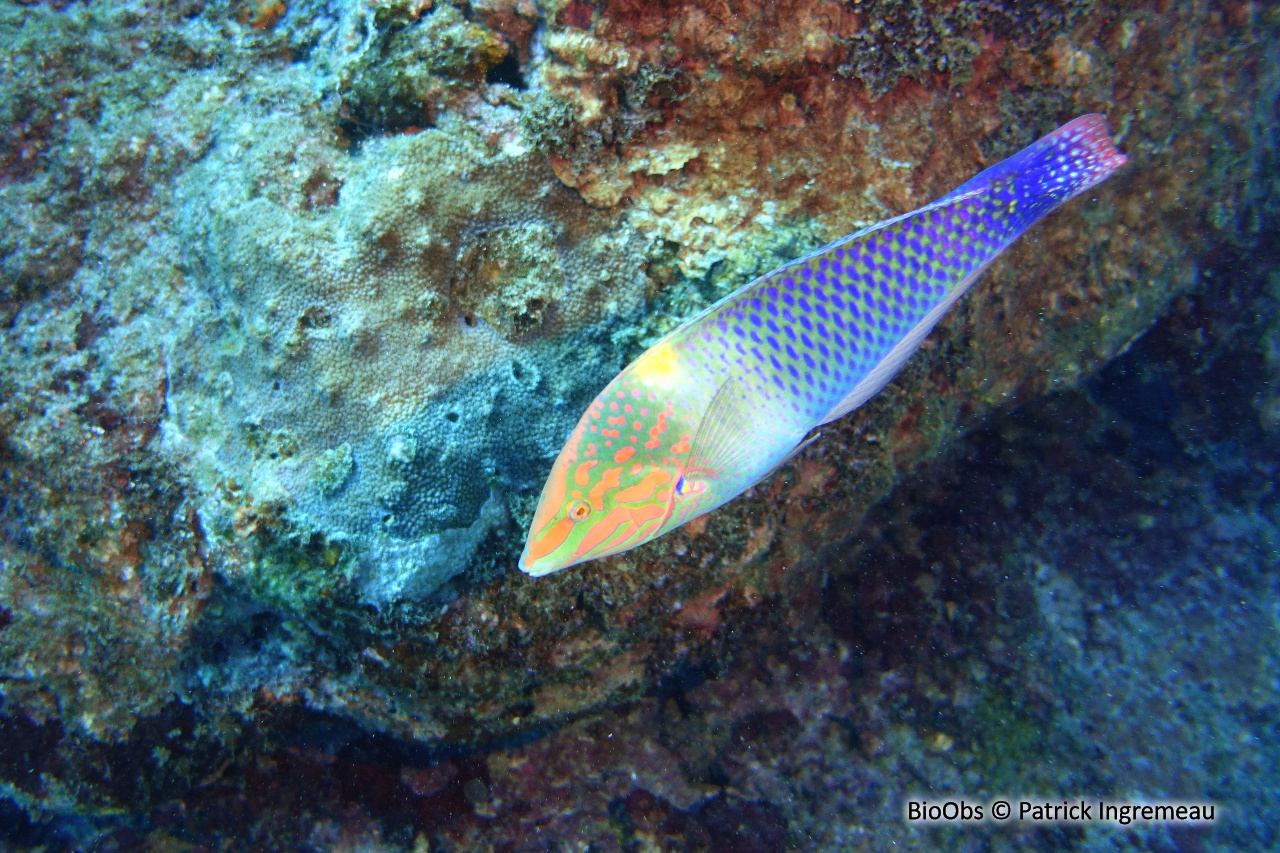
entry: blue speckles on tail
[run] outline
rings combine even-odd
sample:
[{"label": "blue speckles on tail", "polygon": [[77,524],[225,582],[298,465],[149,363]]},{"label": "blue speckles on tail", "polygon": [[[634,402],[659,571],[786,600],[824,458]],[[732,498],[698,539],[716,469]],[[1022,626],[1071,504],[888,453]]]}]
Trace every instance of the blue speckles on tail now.
[{"label": "blue speckles on tail", "polygon": [[[870,397],[897,371],[936,322],[993,259],[1038,220],[1075,195],[1098,183],[1126,161],[1111,143],[1103,116],[1090,115],[1074,120],[1010,158],[986,170],[935,203],[853,234],[764,277],[718,305],[689,346],[691,353],[708,345],[722,357],[708,360],[721,380],[739,374],[763,399],[808,425],[840,417]],[[717,323],[735,334],[715,335]]]},{"label": "blue speckles on tail", "polygon": [[1017,204],[1019,217],[1027,226],[1060,204],[1098,184],[1127,161],[1125,155],[1115,148],[1110,138],[1105,117],[1099,114],[1089,114],[1075,119],[1016,154],[985,170],[945,196],[943,200],[1008,182],[1001,195],[1008,193]]}]

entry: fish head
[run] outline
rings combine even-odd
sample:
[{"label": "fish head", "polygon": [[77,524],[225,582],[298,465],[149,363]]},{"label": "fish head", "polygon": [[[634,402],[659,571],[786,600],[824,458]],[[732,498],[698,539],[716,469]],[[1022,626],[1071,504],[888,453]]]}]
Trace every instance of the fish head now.
[{"label": "fish head", "polygon": [[539,577],[581,562],[615,554],[643,544],[664,532],[678,500],[693,499],[695,489],[681,481],[695,426],[687,414],[697,408],[682,401],[688,396],[676,351],[661,341],[616,377],[588,407],[557,458],[541,494],[520,561],[522,571]]}]

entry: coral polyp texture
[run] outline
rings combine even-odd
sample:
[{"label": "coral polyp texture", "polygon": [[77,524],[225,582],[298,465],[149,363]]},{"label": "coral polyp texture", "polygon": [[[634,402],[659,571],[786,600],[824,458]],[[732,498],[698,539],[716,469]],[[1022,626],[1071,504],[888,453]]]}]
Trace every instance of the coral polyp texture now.
[{"label": "coral polyp texture", "polygon": [[[730,730],[777,753],[841,739],[820,721],[843,718],[856,761],[873,762],[902,731],[887,723],[900,637],[930,637],[883,621],[874,602],[953,579],[881,578],[852,597],[822,593],[874,505],[989,416],[1080,387],[1157,321],[1171,322],[1238,258],[1261,283],[1276,212],[1274,109],[1280,13],[1262,3],[1158,3],[617,0],[148,0],[120,3],[0,3],[0,710],[0,846],[84,846],[95,832],[128,844],[294,849],[359,844],[467,849],[484,825],[516,838],[553,823],[585,844],[668,844],[728,850],[748,835],[773,850],[805,823],[767,774],[738,789],[747,754],[687,751],[602,781],[613,799],[548,823],[528,803],[549,802],[529,773],[540,750],[676,708],[704,710],[670,726],[706,746]],[[1091,111],[1105,114],[1131,165],[1012,246],[883,393],[736,502],[644,547],[535,582],[514,571],[539,489],[577,417],[611,377],[668,331],[750,280],[855,229],[919,207],[1068,120]],[[821,692],[729,722],[729,685],[760,684],[792,661]],[[801,632],[819,610],[866,616],[866,631],[835,629],[808,653]],[[953,565],[981,627],[991,559]],[[993,679],[966,710],[984,732],[1014,700]],[[1243,419],[1275,432],[1275,394],[1261,387]],[[884,689],[853,709],[854,658]],[[1275,375],[1276,354],[1260,344],[1244,375]],[[1007,785],[1010,764],[984,756],[972,765]],[[1262,283],[1231,305],[1274,303]],[[894,547],[919,561],[927,534]],[[637,755],[668,755],[630,730]],[[1274,342],[1274,313],[1258,308],[1255,318]],[[761,653],[733,671],[744,647]]]},{"label": "coral polyp texture", "polygon": [[639,313],[646,284],[632,229],[608,222],[569,191],[513,141],[493,150],[463,129],[453,138],[437,129],[365,142],[359,161],[348,168],[338,201],[322,210],[293,210],[260,197],[226,204],[218,157],[187,174],[183,234],[191,250],[188,273],[205,287],[169,342],[171,386],[166,448],[204,474],[207,495],[231,480],[242,494],[239,506],[209,505],[207,518],[230,529],[240,507],[284,513],[292,530],[353,542],[362,566],[359,576],[372,601],[386,605],[393,590],[420,596],[467,567],[476,546],[505,515],[503,491],[525,488],[541,474],[549,448],[562,437],[570,408],[618,362],[607,336],[610,322]]}]

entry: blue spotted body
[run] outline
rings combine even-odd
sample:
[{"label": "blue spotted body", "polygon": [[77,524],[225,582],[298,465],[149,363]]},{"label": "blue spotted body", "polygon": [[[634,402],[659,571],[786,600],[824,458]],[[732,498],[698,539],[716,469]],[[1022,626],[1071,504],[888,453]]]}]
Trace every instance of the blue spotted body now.
[{"label": "blue spotted body", "polygon": [[561,453],[544,488],[520,567],[537,575],[636,546],[726,502],[768,474],[793,454],[811,429],[850,412],[885,385],[942,316],[998,254],[1041,217],[1101,181],[1126,161],[1111,143],[1103,117],[1089,114],[1073,121],[1014,156],[990,168],[930,205],[855,233],[753,281],[665,337],[616,377],[586,412]]}]

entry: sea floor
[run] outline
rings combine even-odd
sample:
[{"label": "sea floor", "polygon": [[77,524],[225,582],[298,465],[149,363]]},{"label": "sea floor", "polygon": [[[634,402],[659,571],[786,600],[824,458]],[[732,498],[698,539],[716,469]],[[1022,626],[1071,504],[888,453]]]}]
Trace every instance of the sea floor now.
[{"label": "sea floor", "polygon": [[[1211,271],[1204,285],[1084,387],[1055,394],[987,420],[874,507],[860,531],[816,564],[827,580],[807,608],[716,628],[710,652],[676,667],[651,696],[483,751],[436,754],[301,713],[267,720],[205,778],[148,815],[34,821],[7,806],[0,849],[611,850],[1027,850],[1261,851],[1279,845],[1280,607],[1280,448],[1265,413],[1272,396],[1268,360],[1276,312],[1266,279],[1242,274],[1233,285],[1216,285]],[[992,822],[961,826],[914,824],[903,818],[906,799],[987,804],[997,800],[1213,803],[1212,825]],[[173,726],[191,726],[176,709]]]}]

